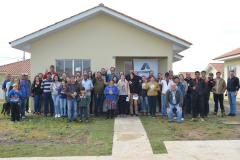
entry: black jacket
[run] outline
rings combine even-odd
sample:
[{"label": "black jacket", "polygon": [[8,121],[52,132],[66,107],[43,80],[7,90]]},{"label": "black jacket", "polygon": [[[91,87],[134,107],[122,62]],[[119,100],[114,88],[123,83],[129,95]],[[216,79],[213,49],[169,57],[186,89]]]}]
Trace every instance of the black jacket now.
[{"label": "black jacket", "polygon": [[140,77],[134,76],[132,80],[130,77],[129,81],[130,93],[133,93],[140,94],[141,90],[141,84],[139,78]]},{"label": "black jacket", "polygon": [[239,87],[240,83],[239,85],[239,79],[236,77],[231,77],[233,78],[228,78],[227,83],[227,91],[233,92],[238,91],[240,86]]},{"label": "black jacket", "polygon": [[[200,80],[199,78],[197,83],[197,79],[193,79],[191,82],[190,86],[191,90],[191,93],[194,95],[204,95],[206,92],[206,87],[205,89],[206,85],[204,80],[200,78]],[[195,89],[192,88],[196,87],[195,88]]]}]

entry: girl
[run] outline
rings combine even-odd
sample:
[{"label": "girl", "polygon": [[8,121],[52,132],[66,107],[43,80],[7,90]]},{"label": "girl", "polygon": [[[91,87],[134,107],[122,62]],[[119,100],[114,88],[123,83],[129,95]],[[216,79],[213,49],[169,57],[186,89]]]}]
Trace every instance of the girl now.
[{"label": "girl", "polygon": [[67,115],[67,107],[66,109],[67,101],[67,93],[66,95],[67,87],[67,83],[64,81],[62,81],[62,83],[60,87],[58,92],[59,96],[60,106],[60,116],[62,117],[66,117]]},{"label": "girl", "polygon": [[50,90],[51,88],[51,93],[54,105],[55,117],[56,118],[60,117],[60,112],[59,97],[58,90],[59,90],[61,83],[60,83],[57,75],[54,75],[53,79],[53,83],[51,85]]},{"label": "girl", "polygon": [[109,117],[113,118],[114,117],[114,113],[116,106],[118,94],[118,89],[114,84],[113,80],[110,80],[109,85],[105,88],[104,92],[105,98],[106,96],[105,102],[106,100],[107,114],[107,119],[111,118]]},{"label": "girl", "polygon": [[41,85],[41,81],[39,76],[36,76],[31,87],[31,92],[34,99],[34,114],[40,115],[41,113],[41,106],[42,92]]},{"label": "girl", "polygon": [[154,77],[150,77],[150,81],[147,83],[146,87],[148,99],[148,103],[150,108],[150,114],[154,119],[156,116],[156,102],[159,89],[160,91],[159,84],[156,82]]}]

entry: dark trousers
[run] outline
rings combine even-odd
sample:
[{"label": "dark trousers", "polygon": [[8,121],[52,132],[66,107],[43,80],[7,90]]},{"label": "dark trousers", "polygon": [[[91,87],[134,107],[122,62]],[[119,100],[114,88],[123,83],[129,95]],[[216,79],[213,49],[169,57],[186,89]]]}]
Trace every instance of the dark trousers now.
[{"label": "dark trousers", "polygon": [[161,113],[161,106],[162,108],[161,99],[161,93],[159,92],[157,97],[159,110],[159,113]]},{"label": "dark trousers", "polygon": [[205,114],[204,107],[204,97],[203,95],[193,94],[192,97],[192,117],[195,118],[200,114],[201,118],[204,118]]},{"label": "dark trousers", "polygon": [[128,109],[129,111],[128,106],[129,108],[129,102],[126,101],[126,98],[129,96],[125,95],[119,95],[118,105],[119,109],[119,114],[128,114]]},{"label": "dark trousers", "polygon": [[221,111],[222,113],[225,112],[223,101],[224,99],[224,95],[222,94],[216,94],[214,93],[213,97],[214,95],[214,101],[215,105],[214,112],[216,112],[217,114],[218,110],[218,101],[220,104]]},{"label": "dark trousers", "polygon": [[36,113],[40,113],[41,111],[41,110],[42,96],[40,95],[34,95],[34,112]]},{"label": "dark trousers", "polygon": [[188,93],[186,96],[186,104],[185,102],[186,106],[186,112],[184,113],[191,114],[192,112],[192,94]]},{"label": "dark trousers", "polygon": [[103,113],[103,101],[104,97],[103,94],[94,94],[94,101],[95,105],[94,112],[96,116]]},{"label": "dark trousers", "polygon": [[208,92],[204,94],[204,116],[207,116],[209,113],[209,102],[210,92]]},{"label": "dark trousers", "polygon": [[20,119],[20,105],[17,103],[11,103],[10,101],[11,111],[11,121],[19,121]]},{"label": "dark trousers", "polygon": [[114,114],[115,110],[113,109],[109,109],[107,112],[107,118],[113,118],[114,116]]},{"label": "dark trousers", "polygon": [[155,115],[156,117],[156,106],[157,96],[148,96],[148,101],[149,105],[150,115],[154,117]]},{"label": "dark trousers", "polygon": [[93,105],[94,95],[93,91],[91,91],[91,95],[90,99],[89,110],[90,114],[93,114],[94,110]]},{"label": "dark trousers", "polygon": [[26,102],[26,112],[29,112],[29,97],[27,97]]},{"label": "dark trousers", "polygon": [[[47,115],[50,111],[50,115],[53,116],[54,112],[54,107],[52,98],[51,93],[44,93],[44,115],[47,116]],[[49,111],[49,107],[50,105],[50,109]]]},{"label": "dark trousers", "polygon": [[82,120],[86,119],[87,121],[88,117],[88,107],[81,107],[80,105],[80,120]]}]

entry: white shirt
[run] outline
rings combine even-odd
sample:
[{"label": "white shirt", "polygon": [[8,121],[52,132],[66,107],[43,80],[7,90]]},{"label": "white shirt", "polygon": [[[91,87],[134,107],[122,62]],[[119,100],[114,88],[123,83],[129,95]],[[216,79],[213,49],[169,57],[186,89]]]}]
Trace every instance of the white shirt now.
[{"label": "white shirt", "polygon": [[173,81],[171,80],[168,81],[168,84],[166,80],[161,80],[160,83],[162,87],[162,94],[166,94],[166,93],[170,88],[171,90],[171,86],[173,83]]},{"label": "white shirt", "polygon": [[85,89],[87,91],[86,95],[89,96],[91,96],[91,90],[93,87],[92,80],[86,79],[88,80],[84,80],[83,78],[82,83],[82,85]]}]

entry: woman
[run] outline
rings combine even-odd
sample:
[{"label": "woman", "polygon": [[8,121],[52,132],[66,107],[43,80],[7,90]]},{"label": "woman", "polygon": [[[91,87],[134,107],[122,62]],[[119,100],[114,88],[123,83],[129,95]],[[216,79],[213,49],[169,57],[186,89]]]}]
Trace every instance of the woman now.
[{"label": "woman", "polygon": [[130,113],[132,117],[134,113],[137,117],[138,115],[138,104],[139,94],[141,90],[140,87],[141,86],[139,82],[139,80],[136,75],[132,72],[133,73],[130,73],[129,85],[130,89]]},{"label": "woman", "polygon": [[147,83],[146,87],[148,99],[148,101],[150,109],[150,114],[154,119],[156,116],[156,102],[159,89],[160,91],[159,85],[155,80],[155,78],[154,77],[150,77],[150,81]]},{"label": "woman", "polygon": [[53,79],[53,83],[51,85],[50,90],[51,88],[51,93],[54,105],[55,117],[56,118],[61,117],[60,111],[59,96],[58,91],[61,85],[61,83],[60,83],[57,75],[54,75]]},{"label": "woman", "polygon": [[106,98],[105,101],[106,101],[107,113],[107,119],[111,118],[109,117],[113,118],[114,116],[114,112],[116,108],[117,99],[118,93],[118,88],[114,85],[114,81],[112,80],[110,80],[109,84],[106,88],[105,86],[104,94]]},{"label": "woman", "polygon": [[148,115],[149,111],[148,99],[147,94],[146,86],[148,81],[147,82],[147,77],[143,76],[142,79],[142,89],[140,98],[141,106],[141,111],[144,115]]},{"label": "woman", "polygon": [[41,108],[42,96],[41,81],[39,76],[37,75],[34,79],[34,80],[31,87],[31,92],[33,97],[34,103],[34,114],[40,115],[41,113]]},{"label": "woman", "polygon": [[126,80],[124,75],[121,75],[120,80],[118,82],[117,87],[118,85],[119,95],[118,103],[119,109],[119,113],[121,117],[126,115],[128,113],[129,99],[130,93],[130,89],[128,81]]}]

